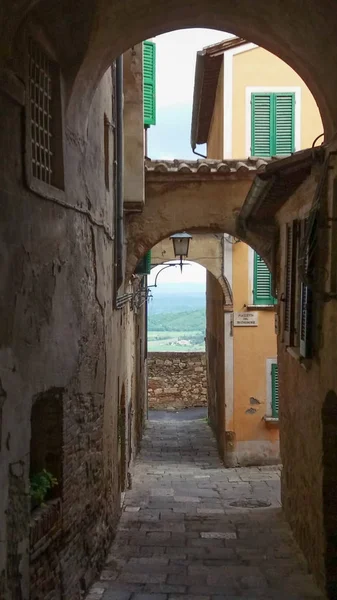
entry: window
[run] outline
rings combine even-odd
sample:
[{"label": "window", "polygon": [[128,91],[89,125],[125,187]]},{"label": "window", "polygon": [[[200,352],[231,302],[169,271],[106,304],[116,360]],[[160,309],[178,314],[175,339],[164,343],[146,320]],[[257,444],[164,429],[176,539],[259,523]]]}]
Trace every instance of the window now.
[{"label": "window", "polygon": [[251,154],[254,156],[268,157],[276,155],[288,155],[295,151],[295,94],[291,92],[265,93],[261,92],[259,93],[252,93],[251,98]]},{"label": "window", "polygon": [[301,270],[301,287],[300,310],[300,355],[305,358],[311,358],[313,350],[313,296],[312,287],[314,275],[314,254],[317,238],[317,213],[301,222],[301,237],[299,263]]},{"label": "window", "polygon": [[296,345],[296,322],[295,318],[296,306],[296,291],[297,285],[296,274],[297,252],[297,221],[292,221],[294,222],[286,224],[286,238],[285,247],[286,251],[285,276],[285,289],[283,303],[284,342],[288,345]]},{"label": "window", "polygon": [[147,274],[149,275],[151,271],[151,250],[149,250],[139,261],[135,270],[135,273],[139,275],[143,275]]},{"label": "window", "polygon": [[283,301],[283,340],[287,346],[298,348],[299,354],[304,358],[311,358],[313,349],[312,337],[313,333],[312,321],[313,317],[313,299],[312,286],[314,274],[314,254],[317,232],[317,222],[314,215],[311,220],[307,219],[286,224],[285,233],[285,267]]},{"label": "window", "polygon": [[312,297],[312,290],[306,284],[302,283],[301,286],[301,302],[300,325],[300,355],[305,358],[310,358],[312,355]]},{"label": "window", "polygon": [[278,418],[279,414],[279,398],[278,375],[278,366],[277,362],[271,363],[271,410],[272,418]]},{"label": "window", "polygon": [[148,127],[148,126],[156,124],[156,51],[156,47],[154,43],[146,40],[143,44],[143,85],[144,107],[144,126]]},{"label": "window", "polygon": [[[47,55],[39,44],[30,38],[28,44],[28,91],[27,108],[28,112],[27,127],[27,165],[29,184],[32,178],[45,185],[63,189],[63,167],[60,86],[59,68],[55,62]],[[41,186],[37,191],[44,191]]]},{"label": "window", "polygon": [[253,300],[253,305],[272,305],[276,304],[276,299],[272,295],[272,279],[271,274],[266,264],[262,258],[254,251],[254,257]]},{"label": "window", "polygon": [[[63,444],[63,390],[60,388],[52,388],[47,391],[40,394],[33,398],[33,404],[31,414],[31,431],[30,454],[30,474],[31,478],[42,473],[45,469],[51,476],[57,480],[57,485],[48,491],[46,498],[47,500],[61,496],[62,476]],[[32,508],[36,507],[33,501]]]},{"label": "window", "polygon": [[266,361],[266,414],[265,418],[267,421],[270,420],[278,419],[279,415],[279,396],[278,373],[278,369],[277,358],[267,358]]}]

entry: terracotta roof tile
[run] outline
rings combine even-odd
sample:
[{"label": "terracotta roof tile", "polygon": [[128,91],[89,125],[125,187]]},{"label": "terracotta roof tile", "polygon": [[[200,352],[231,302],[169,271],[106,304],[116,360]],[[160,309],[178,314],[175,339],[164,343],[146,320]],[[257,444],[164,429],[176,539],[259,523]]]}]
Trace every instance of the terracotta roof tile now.
[{"label": "terracotta roof tile", "polygon": [[225,161],[209,159],[194,160],[145,160],[145,171],[148,177],[150,175],[156,176],[161,174],[174,175],[183,177],[187,175],[205,175],[216,176],[237,175],[239,178],[248,174],[253,175],[264,171],[267,165],[276,160],[275,158],[266,159],[252,157],[241,160],[229,160]]}]

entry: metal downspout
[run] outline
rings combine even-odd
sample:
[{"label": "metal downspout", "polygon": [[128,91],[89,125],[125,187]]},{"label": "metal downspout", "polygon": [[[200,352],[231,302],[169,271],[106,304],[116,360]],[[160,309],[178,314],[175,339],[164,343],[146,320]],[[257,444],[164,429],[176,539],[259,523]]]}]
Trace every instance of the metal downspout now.
[{"label": "metal downspout", "polygon": [[116,288],[119,289],[123,281],[123,257],[124,235],[124,224],[123,205],[124,195],[123,182],[124,160],[124,142],[123,111],[123,57],[121,56],[116,59],[116,103],[117,107],[116,124],[117,145],[116,149],[117,157],[116,192],[116,280]]}]

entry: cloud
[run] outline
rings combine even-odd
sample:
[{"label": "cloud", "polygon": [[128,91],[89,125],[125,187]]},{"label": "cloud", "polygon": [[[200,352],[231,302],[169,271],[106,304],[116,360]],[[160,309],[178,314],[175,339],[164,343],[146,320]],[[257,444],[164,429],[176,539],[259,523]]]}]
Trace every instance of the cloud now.
[{"label": "cloud", "polygon": [[[187,29],[164,34],[155,38],[157,51],[156,68],[157,91],[156,95],[157,113],[157,126],[150,127],[148,135],[148,156],[154,159],[195,159],[190,146],[190,136],[196,53],[204,47],[232,36],[223,32],[206,29]],[[204,154],[204,148],[200,147],[198,151]]]},{"label": "cloud", "polygon": [[195,63],[197,51],[208,45],[216,43],[233,35],[219,31],[206,29],[188,29],[171,32],[155,38],[157,53],[156,63],[157,67],[157,108],[161,107],[174,106],[178,104],[191,104],[193,96]]},{"label": "cloud", "polygon": [[[202,266],[196,263],[191,263],[183,266],[183,272],[181,273],[179,266],[174,267],[163,270],[160,274],[160,283],[206,283],[206,269]],[[162,265],[160,265],[151,269],[151,273],[148,279],[148,284],[153,285],[157,273],[162,269]]]}]

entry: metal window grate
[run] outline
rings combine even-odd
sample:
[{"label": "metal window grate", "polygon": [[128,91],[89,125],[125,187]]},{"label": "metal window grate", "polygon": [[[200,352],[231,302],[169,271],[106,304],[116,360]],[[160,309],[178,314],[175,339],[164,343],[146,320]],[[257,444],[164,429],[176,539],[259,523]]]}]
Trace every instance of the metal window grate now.
[{"label": "metal window grate", "polygon": [[48,184],[52,185],[53,173],[53,119],[52,115],[53,65],[41,48],[34,40],[29,39],[29,82],[30,104],[31,146],[32,173],[34,177]]}]

